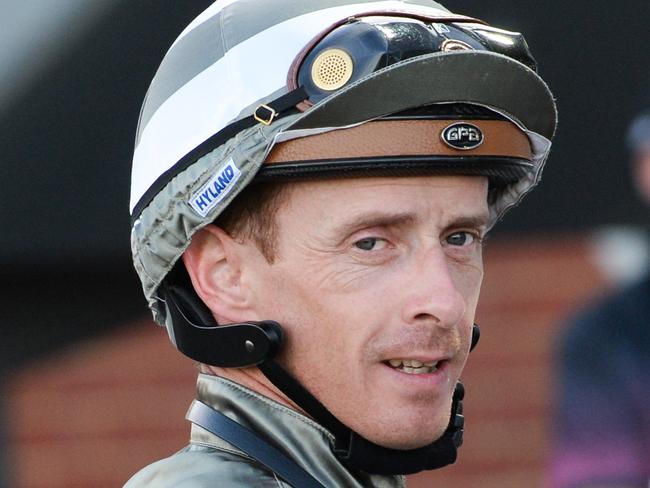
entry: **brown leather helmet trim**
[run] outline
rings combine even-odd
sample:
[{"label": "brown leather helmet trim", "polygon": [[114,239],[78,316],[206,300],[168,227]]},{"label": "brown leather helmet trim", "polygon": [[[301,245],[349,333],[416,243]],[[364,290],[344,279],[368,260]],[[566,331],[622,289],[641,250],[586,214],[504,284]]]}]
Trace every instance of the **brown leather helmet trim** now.
[{"label": "brown leather helmet trim", "polygon": [[[320,160],[327,160],[400,156],[496,156],[532,160],[532,152],[529,140],[525,133],[514,124],[508,121],[486,120],[376,120],[350,128],[335,130],[328,132],[277,143],[265,161],[266,165],[290,162],[306,162]],[[467,123],[479,128],[483,135],[483,141],[478,147],[471,149],[457,149],[442,141],[442,132],[450,126],[459,123]]]}]

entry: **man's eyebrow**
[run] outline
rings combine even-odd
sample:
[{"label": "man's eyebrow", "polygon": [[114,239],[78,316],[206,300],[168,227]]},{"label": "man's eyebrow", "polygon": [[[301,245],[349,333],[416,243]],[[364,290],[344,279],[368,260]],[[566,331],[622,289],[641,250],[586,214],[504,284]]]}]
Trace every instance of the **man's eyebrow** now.
[{"label": "man's eyebrow", "polygon": [[489,214],[485,213],[481,213],[480,215],[464,216],[460,216],[452,218],[449,223],[446,227],[447,229],[456,228],[478,228],[482,229],[487,227],[490,220]]},{"label": "man's eyebrow", "polygon": [[346,221],[335,227],[334,232],[338,235],[346,235],[351,232],[358,229],[374,227],[379,227],[396,226],[411,223],[415,221],[415,217],[410,213],[404,213],[400,212],[394,213],[388,213],[385,211],[373,211],[355,216],[350,220]]},{"label": "man's eyebrow", "polygon": [[[416,220],[415,216],[411,213],[405,212],[399,212],[389,213],[386,211],[372,211],[355,216],[350,220],[344,222],[334,228],[333,232],[337,235],[347,235],[359,229],[375,227],[382,227],[397,226],[412,223]],[[487,227],[490,217],[488,213],[482,213],[475,215],[461,215],[451,218],[446,228],[477,228],[482,229]]]}]

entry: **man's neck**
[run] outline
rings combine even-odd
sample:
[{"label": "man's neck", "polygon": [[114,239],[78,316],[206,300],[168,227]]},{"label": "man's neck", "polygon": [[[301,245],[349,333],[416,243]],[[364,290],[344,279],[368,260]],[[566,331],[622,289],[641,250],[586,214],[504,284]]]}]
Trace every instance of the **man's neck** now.
[{"label": "man's neck", "polygon": [[264,375],[257,367],[241,368],[237,369],[233,368],[224,368],[201,364],[201,371],[204,373],[222,377],[239,384],[250,389],[298,412],[309,417],[309,415],[296,404],[286,395],[268,380]]}]

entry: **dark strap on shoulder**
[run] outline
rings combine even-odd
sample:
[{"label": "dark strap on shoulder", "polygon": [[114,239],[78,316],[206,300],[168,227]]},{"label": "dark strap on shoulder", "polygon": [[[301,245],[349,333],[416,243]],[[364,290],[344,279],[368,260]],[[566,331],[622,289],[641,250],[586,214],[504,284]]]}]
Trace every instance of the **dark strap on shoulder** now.
[{"label": "dark strap on shoulder", "polygon": [[186,419],[221,438],[233,445],[271,470],[295,488],[325,488],[317,480],[290,458],[252,431],[219,412],[199,401],[194,401],[189,410]]}]

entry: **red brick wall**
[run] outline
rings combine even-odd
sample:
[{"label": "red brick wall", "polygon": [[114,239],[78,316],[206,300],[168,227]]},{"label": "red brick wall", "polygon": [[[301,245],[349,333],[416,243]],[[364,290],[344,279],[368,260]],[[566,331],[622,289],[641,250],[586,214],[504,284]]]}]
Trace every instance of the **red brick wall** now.
[{"label": "red brick wall", "polygon": [[[120,487],[138,468],[178,450],[187,443],[188,426],[182,418],[194,392],[195,366],[171,347],[164,331],[144,319],[109,336],[83,344],[27,367],[9,380],[8,397],[10,425],[10,465],[14,467],[12,486],[22,488]],[[458,463],[446,469],[411,477],[409,487],[515,488],[540,486],[548,440],[548,418],[552,391],[552,349],[560,320],[570,310],[603,287],[603,279],[588,258],[586,243],[579,239],[530,239],[511,243],[491,241],[486,250],[486,277],[477,319],[483,335],[463,377],[467,389],[465,442]]]}]

